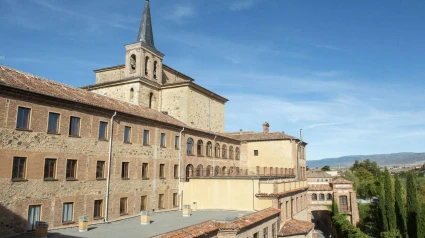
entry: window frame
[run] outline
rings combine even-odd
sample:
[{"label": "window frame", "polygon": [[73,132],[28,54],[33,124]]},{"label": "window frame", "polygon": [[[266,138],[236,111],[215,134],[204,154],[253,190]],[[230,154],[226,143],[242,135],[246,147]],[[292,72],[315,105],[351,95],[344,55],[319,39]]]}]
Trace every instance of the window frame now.
[{"label": "window frame", "polygon": [[259,156],[259,150],[254,150],[254,156]]},{"label": "window frame", "polygon": [[178,179],[178,175],[179,169],[178,168],[179,166],[175,164],[174,163],[173,170],[174,179]]},{"label": "window frame", "polygon": [[[103,206],[104,206],[103,202],[103,199],[96,199],[95,201],[94,199],[94,203],[93,210],[94,208],[93,219],[95,220],[99,220],[104,218],[103,209],[104,211]],[[98,211],[99,213],[97,217],[96,214],[97,216],[96,211],[97,207],[96,204],[97,202],[101,203],[98,206]]]},{"label": "window frame", "polygon": [[[27,175],[27,162],[28,158],[27,157],[15,156],[12,159],[12,174],[11,178],[12,182],[23,181],[27,181],[26,177]],[[14,172],[15,168],[15,159],[19,160],[18,170],[16,173]],[[20,166],[22,161],[20,160],[23,160],[23,166]],[[16,174],[17,174],[17,176],[13,176]],[[22,174],[22,177],[19,175]]]},{"label": "window frame", "polygon": [[[65,176],[67,181],[73,181],[77,180],[78,172],[78,160],[72,159],[67,159],[66,162],[66,167]],[[73,172],[74,176],[73,177],[69,176],[68,175],[68,162],[75,162],[74,167]]]},{"label": "window frame", "polygon": [[[44,168],[44,172],[43,177],[44,181],[57,181],[57,158],[45,158]],[[46,175],[46,166],[48,161],[54,161],[53,173],[52,176],[47,176]],[[49,175],[50,175],[51,170],[49,168]]]},{"label": "window frame", "polygon": [[186,141],[186,151],[187,155],[192,156],[194,156],[194,141],[190,136]]},{"label": "window frame", "polygon": [[[30,107],[22,106],[18,106],[16,116],[16,123],[15,125],[17,130],[19,130],[30,131],[31,126],[32,114],[32,108]],[[24,109],[28,110],[27,120],[26,127],[20,127],[19,120],[20,116],[19,118],[20,112],[19,114],[20,109]]]},{"label": "window frame", "polygon": [[124,129],[123,142],[127,144],[131,144],[132,128],[129,126],[124,126]]},{"label": "window frame", "polygon": [[[64,202],[62,208],[62,224],[70,224],[74,223],[74,202]],[[71,216],[70,220],[64,220],[65,214],[65,206],[67,205],[71,205]]]},{"label": "window frame", "polygon": [[[81,133],[81,118],[76,116],[70,116],[69,125],[69,134],[67,134],[71,137],[80,137]],[[78,119],[78,123],[77,134],[73,134],[71,133],[72,131],[72,119]]]},{"label": "window frame", "polygon": [[199,157],[202,157],[203,155],[203,142],[200,138],[197,142],[196,147],[196,153],[197,151],[196,155]]},{"label": "window frame", "polygon": [[165,200],[164,202],[165,198],[165,194],[158,194],[158,210],[162,210],[165,209]]},{"label": "window frame", "polygon": [[148,197],[147,195],[143,195],[141,196],[140,211],[147,211],[148,209]]},{"label": "window frame", "polygon": [[166,148],[166,143],[167,145],[166,140],[166,133],[160,133],[160,147],[162,148]]},{"label": "window frame", "polygon": [[128,180],[130,179],[129,174],[129,162],[125,161],[122,161],[121,166],[121,179],[124,180]]},{"label": "window frame", "polygon": [[159,178],[161,179],[165,179],[165,164],[160,164]]},{"label": "window frame", "polygon": [[[105,173],[106,161],[102,161],[98,160],[97,162],[96,160],[96,179],[99,180],[105,180],[106,178]],[[103,175],[99,176],[98,177],[99,171],[99,163],[102,163],[101,169],[102,168],[100,173]]]},{"label": "window frame", "polygon": [[[60,126],[61,114],[59,113],[49,111],[48,113],[47,128],[47,133],[50,134],[60,134]],[[51,113],[53,115],[57,115],[58,117],[56,123],[56,127],[55,131],[50,131],[50,125],[51,119],[50,117]]]},{"label": "window frame", "polygon": [[149,163],[142,163],[142,180],[148,180],[149,178],[148,174],[149,172]]},{"label": "window frame", "polygon": [[176,207],[178,207],[178,193],[173,193],[173,205],[174,209]]},{"label": "window frame", "polygon": [[[128,215],[128,197],[123,197],[121,198],[120,199],[120,216]],[[125,205],[124,206],[124,207],[121,206]]]},{"label": "window frame", "polygon": [[144,130],[143,133],[143,146],[149,146],[150,144],[150,131],[148,130]]},{"label": "window frame", "polygon": [[[98,140],[108,141],[108,122],[103,121],[99,121],[98,136]],[[104,136],[102,139],[101,135],[102,127],[101,129],[102,124],[105,124],[104,132]]]},{"label": "window frame", "polygon": [[175,136],[175,141],[174,139],[175,147],[173,148],[178,149],[179,149],[180,145],[180,136]]}]

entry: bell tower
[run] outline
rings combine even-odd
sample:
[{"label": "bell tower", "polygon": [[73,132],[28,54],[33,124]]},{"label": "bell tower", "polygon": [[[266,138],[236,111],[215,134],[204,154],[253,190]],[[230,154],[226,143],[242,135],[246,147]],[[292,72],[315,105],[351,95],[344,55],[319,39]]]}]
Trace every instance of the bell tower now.
[{"label": "bell tower", "polygon": [[150,11],[149,0],[146,0],[145,5],[144,11],[142,17],[136,42],[125,46],[126,50],[125,71],[125,78],[135,77],[142,78],[162,84],[162,60],[164,55],[155,48],[154,41]]}]

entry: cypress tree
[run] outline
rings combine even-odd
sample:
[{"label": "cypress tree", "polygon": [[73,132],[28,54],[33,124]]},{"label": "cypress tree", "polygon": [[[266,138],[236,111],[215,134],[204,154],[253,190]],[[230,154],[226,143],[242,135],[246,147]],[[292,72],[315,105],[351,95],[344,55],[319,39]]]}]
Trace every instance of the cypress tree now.
[{"label": "cypress tree", "polygon": [[391,176],[388,170],[385,167],[384,177],[385,197],[385,204],[386,216],[388,224],[388,228],[390,231],[394,229],[397,229],[397,223],[395,210],[394,191]]},{"label": "cypress tree", "polygon": [[407,191],[406,190],[407,196],[406,202],[407,204],[407,229],[409,238],[422,238],[421,234],[420,233],[419,214],[420,210],[419,203],[417,196],[417,190],[416,179],[413,173],[409,172],[407,175],[407,179],[406,183]]},{"label": "cypress tree", "polygon": [[407,238],[406,219],[406,212],[402,195],[403,195],[403,191],[400,180],[399,180],[398,176],[395,176],[395,210],[397,221],[397,227],[399,230],[403,238]]},{"label": "cypress tree", "polygon": [[385,205],[386,204],[385,197],[384,182],[382,178],[380,178],[379,189],[379,202],[378,206],[379,212],[379,224],[381,228],[381,231],[389,231],[389,229]]}]

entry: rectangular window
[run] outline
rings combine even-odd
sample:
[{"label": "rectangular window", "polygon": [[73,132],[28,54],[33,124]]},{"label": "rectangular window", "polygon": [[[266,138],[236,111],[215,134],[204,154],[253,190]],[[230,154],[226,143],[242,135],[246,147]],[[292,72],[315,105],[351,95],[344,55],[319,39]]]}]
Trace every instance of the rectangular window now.
[{"label": "rectangular window", "polygon": [[127,204],[128,200],[127,202],[128,199],[126,197],[124,198],[120,198],[120,215],[127,215],[128,213],[127,205],[129,204]]},{"label": "rectangular window", "polygon": [[165,133],[161,133],[160,138],[160,146],[162,147],[166,147],[166,134]]},{"label": "rectangular window", "polygon": [[131,143],[131,127],[125,126],[124,129],[124,142],[127,143]]},{"label": "rectangular window", "polygon": [[59,124],[60,114],[51,112],[49,112],[48,121],[48,133],[50,133],[57,134],[59,131]]},{"label": "rectangular window", "polygon": [[175,149],[179,149],[179,145],[180,137],[179,136],[175,136]]},{"label": "rectangular window", "polygon": [[72,136],[79,136],[80,134],[80,118],[71,116],[70,119],[69,135]]},{"label": "rectangular window", "polygon": [[165,208],[164,205],[164,194],[159,194],[158,205],[158,207],[159,211],[160,209],[164,209]]},{"label": "rectangular window", "polygon": [[254,156],[258,156],[259,152],[258,154],[258,150],[254,150]]},{"label": "rectangular window", "polygon": [[73,203],[64,203],[63,206],[63,211],[62,222],[64,223],[68,223],[73,222]]},{"label": "rectangular window", "polygon": [[105,161],[97,161],[96,172],[96,179],[104,179],[105,177]]},{"label": "rectangular window", "polygon": [[13,160],[13,167],[12,176],[12,180],[24,180],[26,177],[26,158],[24,157],[14,157]]},{"label": "rectangular window", "polygon": [[30,119],[30,115],[31,109],[22,107],[18,107],[17,122],[16,127],[17,129],[21,129],[28,130],[29,128]]},{"label": "rectangular window", "polygon": [[143,135],[143,145],[149,145],[149,130],[144,130]]},{"label": "rectangular window", "polygon": [[340,204],[339,205],[340,211],[346,211],[350,210],[348,208],[348,203],[347,196],[340,196],[339,198],[339,202]]},{"label": "rectangular window", "polygon": [[165,178],[165,164],[160,164],[160,168],[159,175],[160,178]]},{"label": "rectangular window", "polygon": [[44,172],[44,179],[47,180],[52,180],[56,178],[56,164],[57,160],[55,159],[45,159]]},{"label": "rectangular window", "polygon": [[272,238],[276,238],[276,223],[275,223],[273,224],[272,225]]},{"label": "rectangular window", "polygon": [[77,178],[77,160],[67,160],[66,171],[66,179],[69,180],[73,180]]},{"label": "rectangular window", "polygon": [[173,193],[173,207],[177,207],[178,205],[178,195],[177,197],[178,194],[177,193]]},{"label": "rectangular window", "polygon": [[253,238],[258,238],[258,232],[253,234]]},{"label": "rectangular window", "polygon": [[148,177],[148,163],[142,163],[142,177],[143,179],[147,179]]},{"label": "rectangular window", "polygon": [[268,227],[267,227],[263,229],[263,238],[268,238]]},{"label": "rectangular window", "polygon": [[141,196],[141,211],[147,211],[147,196]]},{"label": "rectangular window", "polygon": [[94,203],[94,219],[98,219],[103,218],[103,200],[95,200]]},{"label": "rectangular window", "polygon": [[174,174],[174,178],[178,178],[178,165],[174,165],[174,169],[173,174]]},{"label": "rectangular window", "polygon": [[129,167],[129,162],[122,162],[122,171],[121,175],[122,179],[129,179],[129,175],[128,171]]},{"label": "rectangular window", "polygon": [[106,122],[102,122],[102,120],[99,124],[99,140],[107,140],[107,129],[108,123]]}]

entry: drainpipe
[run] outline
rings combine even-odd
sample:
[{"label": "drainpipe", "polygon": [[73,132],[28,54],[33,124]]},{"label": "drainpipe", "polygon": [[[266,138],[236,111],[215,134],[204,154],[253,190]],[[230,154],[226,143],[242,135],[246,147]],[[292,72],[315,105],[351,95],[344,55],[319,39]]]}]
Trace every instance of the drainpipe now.
[{"label": "drainpipe", "polygon": [[110,132],[109,145],[108,164],[107,178],[106,189],[106,199],[105,210],[105,222],[108,223],[108,210],[109,200],[110,182],[110,170],[111,166],[112,150],[113,131],[113,128],[114,118],[117,114],[116,110],[110,120]]},{"label": "drainpipe", "polygon": [[180,132],[179,138],[180,138],[179,158],[178,159],[179,163],[178,168],[179,168],[178,175],[179,182],[178,183],[179,203],[179,210],[183,209],[182,208],[182,200],[181,183],[181,166],[182,148],[182,134],[185,128],[183,127],[181,131]]},{"label": "drainpipe", "polygon": [[[213,172],[213,176],[215,176],[215,150],[214,150],[213,165],[213,170],[212,168]],[[216,134],[213,140],[213,142],[214,140],[213,145],[215,149],[216,139],[217,135]]]}]

